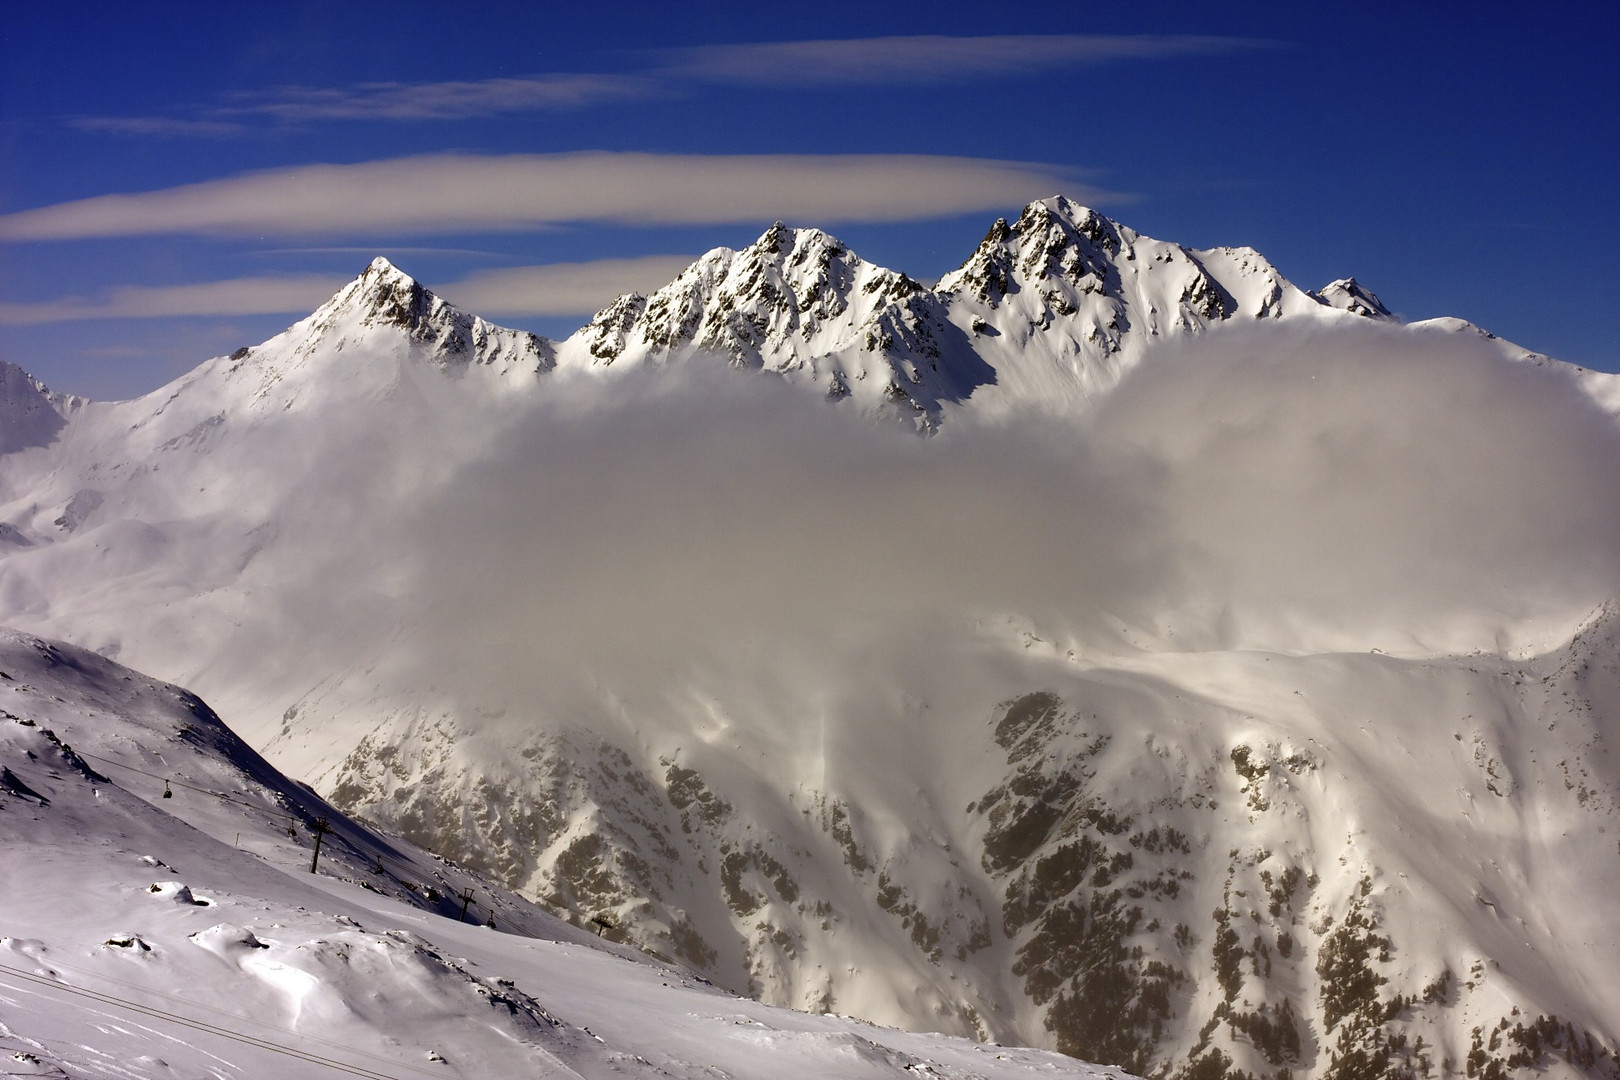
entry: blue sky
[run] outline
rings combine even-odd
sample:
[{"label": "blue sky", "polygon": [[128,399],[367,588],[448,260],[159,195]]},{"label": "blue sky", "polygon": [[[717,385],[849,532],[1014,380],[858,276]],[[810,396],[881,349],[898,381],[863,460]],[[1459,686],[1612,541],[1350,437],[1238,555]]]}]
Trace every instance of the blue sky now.
[{"label": "blue sky", "polygon": [[503,323],[562,337],[621,289],[655,287],[704,249],[747,244],[775,219],[828,228],[867,258],[927,280],[959,264],[994,219],[1061,190],[1150,235],[1195,246],[1251,244],[1306,289],[1353,274],[1406,318],[1459,315],[1526,346],[1601,370],[1620,370],[1619,294],[1620,16],[1612,5],[1189,3],[884,4],[428,4],[400,2],[12,6],[0,26],[0,354],[61,389],[109,399],[148,391],[210,356],[264,339],[310,309],[379,252],[461,304]]}]

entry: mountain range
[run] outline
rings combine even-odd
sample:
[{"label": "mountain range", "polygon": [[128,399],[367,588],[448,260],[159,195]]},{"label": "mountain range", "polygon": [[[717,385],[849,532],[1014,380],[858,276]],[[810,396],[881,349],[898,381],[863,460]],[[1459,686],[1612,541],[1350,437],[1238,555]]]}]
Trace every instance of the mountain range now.
[{"label": "mountain range", "polygon": [[930,286],[866,262],[825,232],[776,225],[743,251],[713,250],[652,296],[623,295],[563,342],[498,327],[458,309],[380,258],[310,317],[130,402],[59,396],[9,364],[0,373],[0,622],[74,643],[202,693],[257,751],[349,813],[464,865],[563,917],[592,920],[724,987],[796,1009],[1056,1050],[1151,1077],[1617,1075],[1620,943],[1608,898],[1620,883],[1618,734],[1620,378],[1572,368],[1452,319],[1405,325],[1353,278],[1301,291],[1251,248],[1189,250],[1054,197],[994,225],[962,266]]}]

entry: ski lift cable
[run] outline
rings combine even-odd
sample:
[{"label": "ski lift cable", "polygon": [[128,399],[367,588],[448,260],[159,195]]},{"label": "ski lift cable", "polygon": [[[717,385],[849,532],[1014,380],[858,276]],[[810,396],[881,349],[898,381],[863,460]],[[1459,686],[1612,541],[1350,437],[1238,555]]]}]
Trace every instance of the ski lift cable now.
[{"label": "ski lift cable", "polygon": [[[226,793],[176,780],[172,780],[173,785],[241,806],[262,815],[278,819],[284,815],[265,806],[236,797]],[[158,780],[163,780],[167,786],[172,781],[168,777],[94,753],[74,750],[81,757],[88,758]],[[393,859],[385,859],[381,854],[371,853],[375,863],[392,863],[397,870],[410,871],[409,864]],[[358,849],[339,832],[331,831],[327,834],[357,853]],[[395,870],[384,870],[404,885],[417,875],[403,876]],[[493,906],[480,904],[476,899],[471,902],[471,908],[488,907],[493,915]],[[466,869],[450,863],[457,870],[466,875]]]},{"label": "ski lift cable", "polygon": [[[205,788],[144,769],[92,752],[73,750],[79,757],[88,758],[158,780],[164,781],[167,792],[171,783],[176,786],[241,806],[257,813],[276,818],[282,816],[262,805],[233,796],[227,793]],[[359,851],[339,833],[333,832],[333,836],[352,850]],[[409,865],[398,860],[385,860],[402,869],[409,870]],[[403,884],[408,884],[409,878],[385,870]],[[381,855],[373,853],[375,860],[380,864],[385,861]],[[469,873],[465,868],[449,863],[464,874]],[[473,900],[470,907],[477,908],[485,906]],[[492,903],[489,907],[492,916],[494,912]],[[171,794],[165,794],[163,798],[170,798]]]},{"label": "ski lift cable", "polygon": [[[241,806],[248,810],[278,820],[283,816],[296,816],[272,810],[263,805],[178,780],[173,780],[176,786]],[[413,869],[409,864],[393,859],[385,859],[380,854],[373,852],[372,857],[377,864],[391,863],[396,869],[383,871],[414,893],[419,888],[412,883],[417,875],[409,872]],[[99,754],[74,750],[80,756],[168,783],[170,778]],[[555,909],[560,908],[581,919],[585,919],[588,913],[580,909],[551,902],[542,902],[543,907]],[[491,919],[495,913],[492,891],[490,904],[484,906],[475,899],[469,902],[472,909],[487,907]],[[435,860],[442,861],[465,876],[470,873],[467,869],[435,855]],[[359,854],[359,849],[339,833],[332,833],[353,852]],[[432,888],[425,881],[420,888]],[[450,883],[441,878],[441,882],[449,887]],[[668,959],[653,953],[660,959]]]}]

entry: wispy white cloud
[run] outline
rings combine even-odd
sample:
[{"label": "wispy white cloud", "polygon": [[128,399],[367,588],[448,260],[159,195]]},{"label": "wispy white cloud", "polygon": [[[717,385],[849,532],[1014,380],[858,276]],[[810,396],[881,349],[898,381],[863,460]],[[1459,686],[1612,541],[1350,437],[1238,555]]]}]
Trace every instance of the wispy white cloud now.
[{"label": "wispy white cloud", "polygon": [[[0,303],[0,326],[111,319],[308,313],[338,291],[347,280],[340,276],[308,274],[249,277],[174,286],[121,286],[93,299],[73,297],[37,303]],[[460,279],[432,286],[433,290],[464,309],[486,316],[587,316],[624,292],[649,292],[669,282],[693,260],[689,255],[653,255],[641,257],[494,269],[476,272]]]},{"label": "wispy white cloud", "polygon": [[487,156],[440,154],[340,165],[323,164],[281,168],[139,194],[99,196],[0,216],[0,241],[168,234],[284,236],[416,235],[460,231],[504,231],[586,220],[642,225],[794,220],[818,223],[908,221],[1007,207],[1060,191],[1086,202],[1118,201],[1123,197],[1084,185],[1074,170],[1052,165],[973,158],[915,155],[670,155],[592,151],[571,154]]},{"label": "wispy white cloud", "polygon": [[288,125],[337,120],[382,121],[448,120],[517,113],[568,111],[602,103],[640,98],[656,91],[656,81],[635,75],[580,73],[433,83],[372,82],[342,87],[286,86],[234,95],[224,103],[193,109],[182,114],[150,116],[79,116],[68,118],[68,126],[87,131],[129,136],[220,136],[240,134],[270,123]]},{"label": "wispy white cloud", "polygon": [[222,116],[263,116],[289,122],[336,119],[357,120],[410,120],[455,119],[498,114],[576,109],[604,102],[643,97],[653,89],[647,80],[633,76],[586,73],[432,83],[375,82],[340,88],[284,87],[242,98],[215,111]]},{"label": "wispy white cloud", "polygon": [[847,83],[939,83],[973,77],[1086,66],[1109,62],[1238,52],[1277,47],[1278,43],[1259,39],[1194,35],[1012,35],[965,37],[921,35],[852,39],[703,46],[664,52],[667,74],[697,79],[762,84]]},{"label": "wispy white cloud", "polygon": [[507,258],[511,253],[485,248],[468,248],[440,245],[408,245],[347,244],[343,245],[305,245],[259,248],[242,254],[262,257],[317,254],[363,255],[368,260],[380,254],[392,259],[419,255],[436,256],[466,256],[486,258]]},{"label": "wispy white cloud", "polygon": [[33,303],[0,303],[0,325],[22,325],[102,319],[185,316],[272,314],[312,310],[339,289],[346,279],[339,276],[307,274],[299,275],[253,277],[202,283],[162,286],[119,286],[94,299],[73,298]]},{"label": "wispy white cloud", "polygon": [[927,35],[715,45],[637,52],[647,68],[633,73],[579,72],[429,83],[371,82],[338,87],[286,86],[236,94],[222,102],[171,115],[72,117],[67,123],[82,130],[129,136],[216,136],[238,134],[269,124],[291,125],[330,121],[430,121],[525,113],[568,111],[675,91],[695,81],[777,85],[826,84],[940,83],[971,78],[1086,66],[1109,62],[1242,52],[1277,47],[1280,43],[1261,39],[1200,35],[1066,35],[957,36]]},{"label": "wispy white cloud", "polygon": [[649,293],[668,283],[692,262],[693,256],[652,255],[635,258],[608,259],[579,263],[561,263],[481,271],[442,286],[434,286],[434,291],[464,309],[488,316],[524,316],[587,315],[600,309],[617,296],[627,292]]},{"label": "wispy white cloud", "polygon": [[85,131],[108,134],[141,137],[184,136],[217,137],[239,134],[244,128],[242,124],[228,120],[170,116],[116,117],[79,116],[67,119],[69,126]]}]

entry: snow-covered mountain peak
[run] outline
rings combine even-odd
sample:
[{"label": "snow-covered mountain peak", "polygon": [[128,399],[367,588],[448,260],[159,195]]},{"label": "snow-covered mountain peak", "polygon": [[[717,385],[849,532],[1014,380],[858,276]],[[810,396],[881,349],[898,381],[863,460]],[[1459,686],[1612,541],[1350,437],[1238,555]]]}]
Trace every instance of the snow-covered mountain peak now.
[{"label": "snow-covered mountain peak", "polygon": [[314,398],[335,400],[395,391],[405,370],[426,364],[457,377],[475,370],[499,386],[516,388],[532,384],[534,377],[555,366],[555,345],[529,332],[499,327],[452,305],[379,255],[366,269],[308,316],[260,345],[243,347],[192,372],[173,387],[156,392],[163,399],[200,381],[207,386],[218,380],[236,389],[209,391],[228,412],[233,403],[259,410],[285,409]]},{"label": "snow-covered mountain peak", "polygon": [[1110,389],[1156,340],[1254,320],[1332,321],[1355,317],[1394,318],[1374,294],[1350,278],[1314,293],[1297,288],[1252,246],[1193,248],[1149,237],[1059,194],[1029,203],[1015,220],[997,219],[971,256],[930,290],[904,274],[874,265],[822,230],[776,223],[743,249],[715,248],[656,293],[621,295],[560,347],[559,363],[599,370],[718,357],[736,367],[769,371],[816,388],[830,398],[854,398],[859,407],[936,428],[949,410],[971,400],[982,411],[1025,403],[1060,412]]},{"label": "snow-covered mountain peak", "polygon": [[941,279],[938,290],[995,311],[1007,297],[1033,293],[1015,307],[1044,330],[1065,317],[1079,316],[1093,342],[1115,352],[1123,337],[1106,331],[1147,330],[1150,337],[1169,329],[1194,330],[1234,316],[1277,317],[1321,303],[1292,285],[1253,247],[1226,247],[1198,250],[1150,238],[1062,195],[1029,203],[1015,223],[997,220],[973,255],[957,270]]},{"label": "snow-covered mountain peak", "polygon": [[829,283],[837,292],[845,292],[855,277],[862,276],[866,292],[877,292],[881,286],[889,296],[908,295],[922,290],[922,286],[904,274],[871,264],[849,249],[842,241],[818,228],[794,228],[777,221],[757,241],[735,254],[741,264],[750,267],[771,267],[792,285],[800,298],[813,300]]},{"label": "snow-covered mountain peak", "polygon": [[0,360],[0,453],[46,445],[65,424],[67,416],[85,403],[83,399],[69,395],[57,394],[15,364]]},{"label": "snow-covered mountain peak", "polygon": [[1078,282],[1094,275],[1100,281],[1112,259],[1135,239],[1135,234],[1091,209],[1060,195],[1030,203],[1014,224],[998,218],[977,249],[962,266],[941,280],[939,291],[969,294],[994,307],[1003,297],[1044,278],[1063,278]]},{"label": "snow-covered mountain peak", "polygon": [[1395,319],[1394,315],[1387,309],[1376,295],[1362,285],[1353,277],[1335,280],[1315,293],[1316,298],[1328,306],[1365,317],[1380,319]]},{"label": "snow-covered mountain peak", "polygon": [[836,238],[816,228],[792,228],[777,222],[750,246],[737,253],[732,266],[739,300],[753,299],[793,319],[798,337],[808,343],[824,330],[838,331],[842,315],[854,315],[841,325],[861,326],[886,304],[923,291],[922,286],[904,274],[876,266],[861,258]]},{"label": "snow-covered mountain peak", "polygon": [[362,273],[340,289],[301,323],[324,329],[352,322],[367,326],[397,326],[408,330],[417,330],[424,324],[438,298],[382,256],[377,256]]},{"label": "snow-covered mountain peak", "polygon": [[[778,221],[743,249],[715,248],[694,262],[671,283],[647,297],[632,293],[619,297],[560,347],[560,362],[599,369],[629,361],[659,365],[701,358],[720,358],[735,367],[766,370],[812,386],[831,398],[852,397],[869,409],[898,410],[905,418],[936,417],[942,400],[962,400],[984,379],[962,378],[950,371],[934,375],[943,351],[936,337],[946,324],[939,300],[912,277],[865,261],[836,238],[818,229],[790,227]],[[968,365],[976,371],[985,367],[975,360]]]},{"label": "snow-covered mountain peak", "polygon": [[805,361],[859,342],[867,325],[885,304],[923,291],[922,286],[905,275],[867,263],[836,238],[820,230],[794,228],[777,221],[752,244],[740,250],[715,248],[694,262],[672,282],[645,299],[637,294],[625,294],[598,313],[578,335],[592,363],[611,364],[627,351],[657,362],[702,352],[722,355],[738,366],[786,370],[803,367]]},{"label": "snow-covered mountain peak", "polygon": [[1156,337],[1200,331],[1233,320],[1340,317],[1340,313],[1287,281],[1265,258],[1251,248],[1229,247],[1199,250],[1150,238],[1066,197],[1056,196],[1030,203],[1014,222],[998,220],[966,263],[940,280],[936,292],[950,310],[950,322],[969,333],[973,350],[995,369],[995,388],[984,396],[1003,402],[1023,401],[1059,409],[1094,396],[1114,385]]},{"label": "snow-covered mountain peak", "polygon": [[412,344],[423,348],[434,360],[449,369],[473,365],[490,366],[505,372],[516,369],[537,372],[552,367],[555,355],[551,343],[531,333],[498,327],[443,300],[380,255],[362,273],[296,327],[317,338],[333,332],[351,334],[357,331],[402,331]]}]

